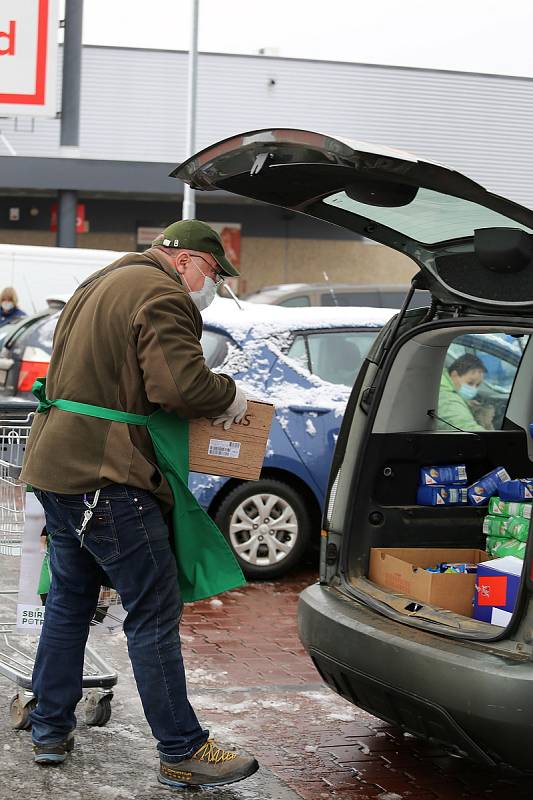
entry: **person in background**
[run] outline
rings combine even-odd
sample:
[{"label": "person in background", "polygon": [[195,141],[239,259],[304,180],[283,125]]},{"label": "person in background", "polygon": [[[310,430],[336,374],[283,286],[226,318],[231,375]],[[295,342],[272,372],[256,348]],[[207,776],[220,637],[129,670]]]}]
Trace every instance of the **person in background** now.
[{"label": "person in background", "polygon": [[5,287],[0,294],[0,327],[6,324],[10,324],[19,318],[26,316],[26,313],[18,307],[18,297],[14,287]]},{"label": "person in background", "polygon": [[486,366],[481,359],[474,355],[466,353],[454,361],[448,368],[443,370],[440,386],[438,412],[439,419],[437,428],[450,431],[450,428],[458,428],[464,431],[483,431],[488,429],[475,419],[475,411],[479,409],[479,404],[475,405],[475,399],[487,372]]}]

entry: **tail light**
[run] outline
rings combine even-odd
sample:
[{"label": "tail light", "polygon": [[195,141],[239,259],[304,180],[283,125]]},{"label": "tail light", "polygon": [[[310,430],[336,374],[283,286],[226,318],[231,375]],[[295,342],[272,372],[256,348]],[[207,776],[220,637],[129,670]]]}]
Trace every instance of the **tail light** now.
[{"label": "tail light", "polygon": [[40,348],[34,347],[26,347],[24,350],[20,368],[17,390],[21,392],[30,392],[36,379],[41,377],[45,377],[48,371],[50,360],[50,355]]}]

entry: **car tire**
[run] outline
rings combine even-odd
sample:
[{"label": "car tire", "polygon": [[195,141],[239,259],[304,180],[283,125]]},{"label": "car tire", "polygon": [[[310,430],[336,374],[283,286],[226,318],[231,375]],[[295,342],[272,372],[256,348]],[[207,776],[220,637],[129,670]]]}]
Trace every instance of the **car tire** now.
[{"label": "car tire", "polygon": [[312,527],[311,518],[304,501],[293,487],[283,482],[271,479],[262,480],[240,484],[225,497],[214,515],[215,521],[227,540],[246,577],[250,579],[269,579],[282,576],[300,561],[307,547]]}]

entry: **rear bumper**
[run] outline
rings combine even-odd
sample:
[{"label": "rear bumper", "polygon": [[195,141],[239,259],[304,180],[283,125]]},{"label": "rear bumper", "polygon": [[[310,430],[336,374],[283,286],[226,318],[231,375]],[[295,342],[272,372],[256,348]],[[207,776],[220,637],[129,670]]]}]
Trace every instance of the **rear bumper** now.
[{"label": "rear bumper", "polygon": [[327,587],[316,585],[305,590],[300,597],[298,616],[300,637],[324,680],[333,690],[351,702],[413,734],[450,746],[477,761],[486,764],[504,763],[529,771],[533,760],[533,662],[504,657],[472,644],[450,640],[396,623]]}]

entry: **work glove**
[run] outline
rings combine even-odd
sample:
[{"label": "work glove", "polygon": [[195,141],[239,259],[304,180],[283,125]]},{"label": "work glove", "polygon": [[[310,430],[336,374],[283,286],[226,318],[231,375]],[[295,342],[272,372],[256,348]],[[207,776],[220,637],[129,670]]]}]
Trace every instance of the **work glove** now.
[{"label": "work glove", "polygon": [[247,411],[247,398],[243,390],[237,386],[234,400],[223,413],[213,420],[213,425],[217,425],[222,424],[225,430],[228,430],[233,422],[238,423],[242,421]]}]

